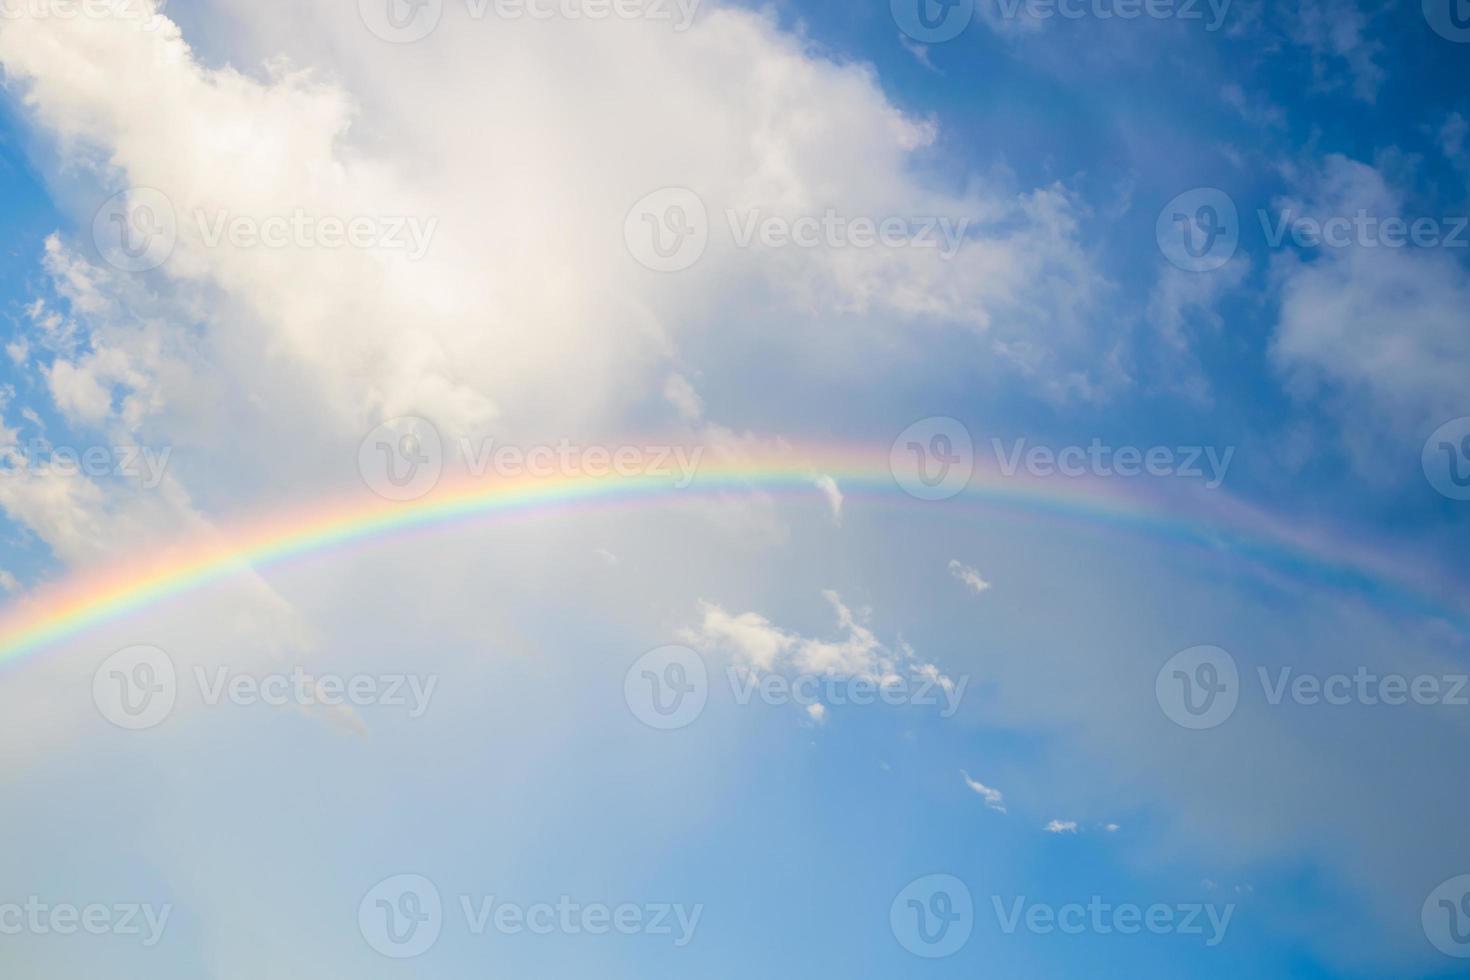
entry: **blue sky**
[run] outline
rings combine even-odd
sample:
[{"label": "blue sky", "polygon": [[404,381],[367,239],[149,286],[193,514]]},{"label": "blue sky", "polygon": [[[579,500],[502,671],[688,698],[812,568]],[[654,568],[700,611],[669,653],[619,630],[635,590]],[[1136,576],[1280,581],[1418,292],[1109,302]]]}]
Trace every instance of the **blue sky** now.
[{"label": "blue sky", "polygon": [[[735,5],[630,4],[631,16],[594,20],[563,4],[541,21],[476,14],[478,3],[300,2],[287,16],[241,0],[140,0],[59,18],[68,0],[35,0],[0,21],[0,241],[0,658],[7,848],[0,865],[0,961],[7,975],[241,979],[288,969],[326,978],[817,976],[1442,977],[1469,975],[1470,837],[1463,830],[1470,510],[1453,477],[1470,464],[1470,38],[1457,39],[1447,4],[1231,3],[1206,19],[1098,17],[1128,0],[1090,0],[1077,17],[1008,17],[1009,2],[979,0],[958,36],[929,44],[904,34],[904,3]],[[625,509],[561,508],[365,540],[231,573],[12,657],[9,639],[75,582],[124,581],[272,515],[432,502],[392,481],[422,451],[444,483],[474,475],[460,445],[652,450],[680,444],[751,478],[717,494],[668,494]],[[460,903],[556,904],[699,911],[686,943],[650,927],[613,935],[474,929]],[[964,228],[952,255],[899,244],[740,242],[746,220],[790,229],[825,216]],[[970,436],[979,500],[918,500],[900,432],[953,433]],[[1053,453],[1161,449],[1170,473],[997,474],[1018,442]],[[1235,208],[1238,246],[1208,269],[1181,268],[1159,228],[1223,196]],[[1442,242],[1395,247],[1371,230],[1329,246],[1270,240],[1284,213],[1298,231],[1359,215],[1424,223]],[[655,705],[674,675],[645,656],[669,647],[704,670],[697,715],[662,731]],[[392,940],[406,874],[429,882],[443,904],[418,955]],[[326,705],[310,684],[271,705],[250,692],[300,671],[377,691],[356,705]],[[166,248],[141,268],[121,259],[111,214],[133,222],[166,214]],[[65,935],[24,920],[26,903],[109,910],[103,935]],[[856,685],[879,682],[950,693],[956,703],[842,704]],[[1092,901],[1111,910],[1071,931],[1006,925],[1006,908],[1065,916]],[[924,918],[969,899],[950,956],[923,938]],[[836,444],[895,460],[874,484],[838,470]],[[817,705],[741,695],[738,678],[817,689]],[[1119,935],[1119,907],[1202,924]],[[118,926],[122,908],[168,913],[154,943]],[[1431,685],[1425,703],[1382,704],[1387,675]],[[1202,723],[1193,698],[1222,676],[1227,714]],[[756,478],[771,459],[807,475],[794,493]],[[383,692],[408,680],[432,685],[419,713]],[[59,469],[58,454],[93,450],[105,463],[93,473]],[[1229,450],[1217,483],[1177,469]],[[363,222],[363,242],[328,244],[332,223]],[[176,689],[159,715],[146,713],[162,670]],[[409,41],[384,12],[427,31]]]}]

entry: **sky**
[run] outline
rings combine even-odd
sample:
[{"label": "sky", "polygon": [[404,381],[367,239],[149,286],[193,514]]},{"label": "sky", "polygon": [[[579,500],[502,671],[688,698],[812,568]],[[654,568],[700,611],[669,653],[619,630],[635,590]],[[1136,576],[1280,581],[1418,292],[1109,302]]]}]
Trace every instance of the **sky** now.
[{"label": "sky", "polygon": [[527,977],[1470,977],[1470,851],[1464,757],[1470,714],[1470,7],[1462,0],[1383,5],[1335,0],[883,0],[879,2],[660,0],[3,0],[0,15],[0,833],[0,964],[6,977],[243,980],[284,972],[335,980]]}]

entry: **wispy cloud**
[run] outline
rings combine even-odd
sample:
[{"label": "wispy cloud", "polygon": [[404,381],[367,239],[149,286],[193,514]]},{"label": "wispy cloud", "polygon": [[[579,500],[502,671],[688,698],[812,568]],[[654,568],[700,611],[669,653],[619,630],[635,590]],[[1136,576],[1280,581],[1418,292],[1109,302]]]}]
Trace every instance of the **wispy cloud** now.
[{"label": "wispy cloud", "polygon": [[964,564],[956,559],[952,559],[948,564],[951,574],[968,588],[977,594],[981,593],[991,588],[991,583],[982,578],[977,569]]},{"label": "wispy cloud", "polygon": [[962,776],[966,786],[984,799],[986,806],[1001,813],[1007,813],[1002,792],[997,789],[988,786],[974,779],[966,772],[962,770]]},{"label": "wispy cloud", "polygon": [[818,489],[822,491],[828,503],[834,523],[840,525],[841,521],[844,498],[836,482],[830,475],[820,474],[814,478],[814,482]]}]

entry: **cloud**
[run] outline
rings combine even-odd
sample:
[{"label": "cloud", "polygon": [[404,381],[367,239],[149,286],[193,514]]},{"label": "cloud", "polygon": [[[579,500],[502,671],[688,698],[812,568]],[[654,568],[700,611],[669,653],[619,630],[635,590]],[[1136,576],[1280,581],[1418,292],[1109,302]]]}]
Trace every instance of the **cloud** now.
[{"label": "cloud", "polygon": [[1201,343],[1212,343],[1224,330],[1225,320],[1219,309],[1222,299],[1242,285],[1250,272],[1252,262],[1244,255],[1236,255],[1223,267],[1205,274],[1187,271],[1161,263],[1161,271],[1149,294],[1145,314],[1159,341],[1156,351],[1163,364],[1167,366],[1160,387],[1197,405],[1208,406],[1212,403],[1211,381],[1197,359],[1196,350]]},{"label": "cloud", "polygon": [[1287,119],[1282,109],[1265,98],[1253,98],[1247,94],[1241,85],[1233,81],[1224,85],[1221,90],[1221,96],[1226,105],[1234,110],[1246,121],[1257,126],[1273,129],[1286,129]]},{"label": "cloud", "polygon": [[834,524],[840,525],[842,516],[843,496],[836,482],[830,475],[820,474],[815,477],[813,482],[826,498]]},{"label": "cloud", "polygon": [[939,72],[930,59],[929,46],[912,41],[904,34],[900,32],[897,37],[901,45],[922,65],[929,70]]},{"label": "cloud", "polygon": [[704,413],[704,403],[690,382],[683,375],[672,374],[666,379],[663,391],[666,399],[678,412],[681,418],[688,422],[696,423],[702,420]]},{"label": "cloud", "polygon": [[1046,824],[1044,828],[1046,832],[1054,834],[1068,833],[1073,834],[1077,833],[1078,825],[1076,821],[1065,821],[1057,819],[1052,819]]},{"label": "cloud", "polygon": [[982,578],[976,569],[962,563],[956,559],[952,559],[948,564],[948,569],[955,578],[976,594],[981,593],[991,588],[991,583]]},{"label": "cloud", "polygon": [[1288,37],[1310,52],[1314,83],[1319,90],[1332,90],[1343,84],[1337,73],[1344,69],[1350,78],[1353,95],[1364,102],[1373,103],[1387,75],[1376,60],[1383,50],[1383,44],[1369,37],[1369,19],[1353,0],[1306,0],[1298,5],[1286,9]]},{"label": "cloud", "polygon": [[[1299,399],[1326,405],[1341,420],[1341,442],[1366,473],[1381,473],[1384,442],[1418,445],[1437,424],[1463,413],[1464,378],[1470,373],[1470,334],[1464,330],[1464,311],[1470,307],[1470,277],[1448,248],[1389,247],[1377,235],[1360,237],[1355,230],[1345,247],[1319,247],[1304,259],[1289,251],[1278,256],[1272,270],[1279,289],[1281,311],[1269,353]],[[1278,202],[1278,209],[1324,221],[1366,215],[1377,220],[1406,216],[1402,197],[1376,168],[1335,154],[1301,180],[1300,196]],[[1453,221],[1441,222],[1445,236],[1453,234]],[[1461,228],[1460,235],[1470,242],[1470,229]]]},{"label": "cloud", "polygon": [[[0,504],[10,517],[42,538],[57,554],[70,561],[102,557],[108,550],[103,546],[110,523],[105,491],[90,480],[65,471],[48,462],[33,463],[13,447],[0,447],[0,461],[11,468],[0,484]],[[113,523],[112,530],[120,529]]]},{"label": "cloud", "polygon": [[982,797],[987,807],[1002,813],[1007,813],[1002,792],[996,789],[989,787],[974,779],[966,772],[962,771],[962,777],[966,786],[974,792]]},{"label": "cloud", "polygon": [[733,616],[715,603],[701,602],[701,622],[680,632],[680,639],[703,650],[727,652],[735,657],[737,664],[758,672],[789,671],[802,674],[844,678],[859,677],[885,684],[916,677],[929,678],[946,690],[953,690],[956,685],[933,664],[921,661],[910,647],[900,641],[894,649],[883,644],[833,590],[824,590],[822,595],[833,608],[841,635],[835,639],[818,639],[783,630],[753,611]]},{"label": "cloud", "polygon": [[[289,369],[309,374],[323,406],[284,406],[319,412],[319,427],[421,413],[450,430],[477,434],[509,416],[570,423],[629,408],[654,372],[666,373],[683,335],[763,328],[720,312],[743,302],[771,309],[770,331],[809,331],[804,348],[821,360],[842,346],[828,331],[831,316],[851,317],[880,332],[905,335],[915,320],[1025,342],[1041,356],[1091,363],[1086,315],[1103,280],[1076,238],[1080,205],[1061,185],[1020,190],[997,178],[966,178],[963,193],[920,176],[919,158],[938,138],[934,124],[896,109],[865,65],[825,58],[765,18],[740,10],[712,9],[681,35],[610,21],[453,23],[466,12],[450,4],[438,31],[415,48],[427,58],[385,57],[381,43],[326,0],[317,0],[312,37],[249,12],[257,43],[281,50],[263,73],[204,64],[169,20],[153,31],[105,18],[7,21],[0,53],[35,123],[78,151],[74,195],[92,205],[128,185],[161,189],[176,216],[177,243],[157,274],[179,320],[203,327],[202,352],[246,390]],[[951,259],[925,248],[742,248],[729,239],[728,212],[794,219],[831,207],[844,216],[966,219],[973,226]],[[204,234],[216,215],[260,218],[301,212],[312,216],[404,215],[439,224],[423,260],[381,250],[238,246]],[[710,248],[696,266],[678,275],[647,275],[633,259],[620,234],[630,206],[662,184],[694,188],[711,218]],[[518,99],[477,102],[478,125],[467,127],[443,91],[517,91]],[[96,415],[102,401],[78,379],[63,376],[58,385],[73,408]],[[673,382],[670,397],[683,417],[698,417],[693,388]],[[668,133],[682,134],[677,167],[665,151]],[[88,282],[78,266],[78,284],[105,294],[114,284]],[[596,79],[601,99],[584,98],[587,79]]]}]

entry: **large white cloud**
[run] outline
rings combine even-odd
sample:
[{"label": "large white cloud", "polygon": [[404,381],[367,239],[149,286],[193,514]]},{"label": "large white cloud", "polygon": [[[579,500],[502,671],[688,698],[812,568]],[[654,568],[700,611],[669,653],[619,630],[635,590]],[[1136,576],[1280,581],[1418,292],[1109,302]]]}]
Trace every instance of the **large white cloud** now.
[{"label": "large white cloud", "polygon": [[[1328,156],[1319,167],[1300,174],[1298,195],[1281,201],[1270,217],[1274,226],[1284,214],[1321,223],[1337,221],[1337,245],[1309,248],[1303,256],[1288,251],[1277,257],[1272,270],[1280,289],[1280,317],[1270,354],[1301,396],[1325,399],[1342,421],[1341,436],[1368,473],[1381,473],[1384,447],[1405,447],[1415,456],[1423,439],[1443,421],[1466,413],[1464,380],[1470,370],[1470,335],[1464,330],[1466,309],[1470,307],[1470,276],[1454,243],[1427,247],[1408,245],[1403,230],[1385,237],[1381,222],[1397,218],[1410,228],[1417,219],[1430,220],[1440,237],[1470,242],[1470,231],[1450,215],[1413,214],[1401,193],[1373,166],[1339,156]],[[1352,223],[1344,238],[1342,222]]]},{"label": "large white cloud", "polygon": [[[313,67],[205,66],[169,21],[145,31],[135,18],[16,19],[0,30],[0,59],[42,128],[94,167],[78,177],[97,201],[124,185],[157,188],[178,216],[178,241],[162,272],[207,299],[212,354],[254,381],[294,367],[308,370],[327,410],[350,423],[417,410],[455,429],[478,431],[503,414],[573,420],[633,401],[649,368],[668,356],[681,331],[717,327],[727,299],[762,295],[769,313],[806,319],[812,332],[830,315],[886,317],[892,330],[914,316],[1024,337],[1035,347],[1074,343],[1098,279],[1074,238],[1073,203],[1056,187],[1023,194],[971,180],[962,192],[918,176],[917,155],[936,138],[933,123],[905,116],[888,102],[869,69],[824,57],[753,13],[707,8],[687,33],[654,23],[609,21],[482,22],[450,3],[437,32],[414,46],[385,45],[338,5],[319,3],[286,20],[237,9],[262,41]],[[953,259],[917,248],[739,248],[730,231],[731,210],[747,215],[941,218],[971,227]],[[407,215],[434,226],[426,257],[342,249],[209,246],[209,230],[221,214],[262,219],[299,210],[313,216]],[[698,192],[711,215],[710,248],[701,263],[678,277],[649,273],[633,262],[622,240],[623,219],[635,200],[666,184]],[[68,375],[70,404],[95,408],[80,379]]]}]

